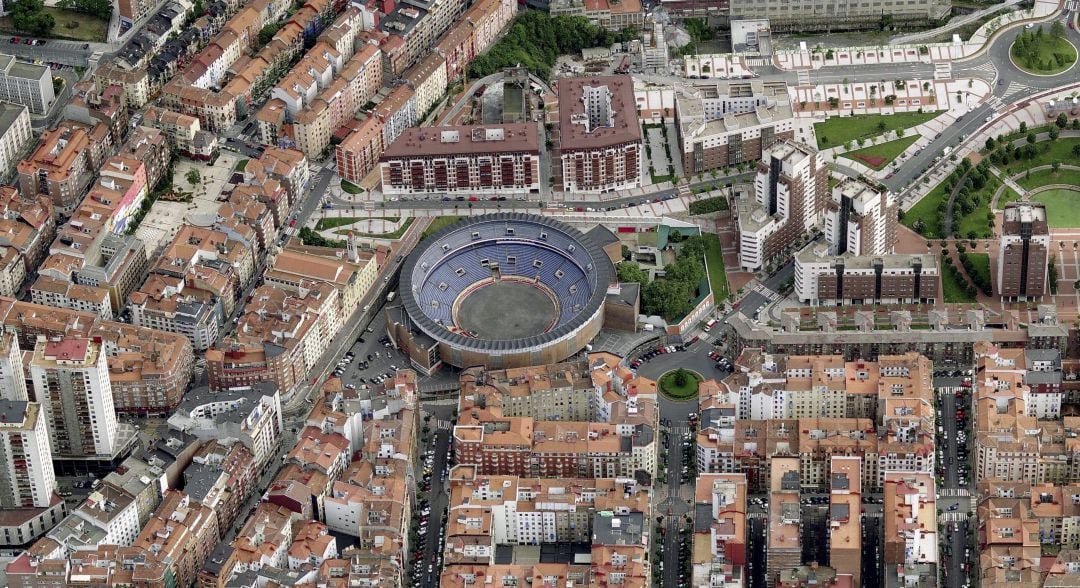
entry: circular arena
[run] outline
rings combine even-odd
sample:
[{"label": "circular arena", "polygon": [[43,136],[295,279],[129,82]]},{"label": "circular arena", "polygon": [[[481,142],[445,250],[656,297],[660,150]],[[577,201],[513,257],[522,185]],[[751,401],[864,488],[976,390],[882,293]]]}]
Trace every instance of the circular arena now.
[{"label": "circular arena", "polygon": [[407,260],[401,274],[399,291],[412,328],[435,340],[442,361],[460,367],[482,365],[492,368],[507,368],[558,362],[581,350],[598,333],[602,325],[604,302],[608,285],[614,278],[614,268],[601,246],[586,235],[565,224],[542,216],[518,213],[501,213],[473,217],[448,226],[421,242]]}]

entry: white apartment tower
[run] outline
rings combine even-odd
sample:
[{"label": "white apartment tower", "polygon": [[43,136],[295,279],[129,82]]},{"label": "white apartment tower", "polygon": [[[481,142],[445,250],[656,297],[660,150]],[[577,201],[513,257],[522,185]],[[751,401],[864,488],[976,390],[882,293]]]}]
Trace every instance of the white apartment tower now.
[{"label": "white apartment tower", "polygon": [[50,506],[56,487],[50,442],[44,416],[40,404],[23,401],[0,400],[0,508],[46,508]]},{"label": "white apartment tower", "polygon": [[48,340],[40,337],[31,362],[31,376],[37,400],[42,404],[49,430],[52,449],[57,456],[74,458],[113,457],[117,449],[117,422],[106,358],[100,343],[89,339],[71,338]]},{"label": "white apartment tower", "polygon": [[833,188],[830,201],[826,205],[824,217],[824,232],[832,255],[877,256],[891,253],[894,245],[897,219],[896,199],[890,193],[880,191],[860,179],[848,178]]},{"label": "white apartment tower", "polygon": [[15,334],[11,332],[5,331],[0,336],[0,399],[12,401],[28,401],[28,396],[22,359],[22,352]]}]

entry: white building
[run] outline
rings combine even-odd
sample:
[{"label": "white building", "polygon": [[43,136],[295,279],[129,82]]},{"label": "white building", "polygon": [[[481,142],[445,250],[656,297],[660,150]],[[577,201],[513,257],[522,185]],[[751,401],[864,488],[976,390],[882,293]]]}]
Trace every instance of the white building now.
[{"label": "white building", "polygon": [[99,541],[99,545],[110,545],[131,546],[140,532],[137,503],[131,494],[108,483],[103,483],[89,495],[86,501],[74,510],[70,519],[74,518],[76,523],[80,520],[97,528],[104,532],[104,537]]},{"label": "white building", "polygon": [[6,331],[0,335],[0,399],[14,401],[27,401],[28,397],[21,349],[16,334]]},{"label": "white building", "polygon": [[272,383],[264,382],[251,387],[230,389],[215,393],[204,387],[191,390],[168,421],[170,427],[203,439],[238,439],[251,451],[260,469],[274,456],[281,439],[283,429],[281,401],[278,390]]},{"label": "white building", "polygon": [[28,106],[21,104],[15,104],[0,102],[0,176],[7,176],[9,171],[13,171],[22,154],[27,143],[33,138]]},{"label": "white building", "polygon": [[741,267],[746,271],[758,271],[769,261],[782,255],[797,243],[798,239],[818,224],[824,204],[828,173],[821,154],[812,148],[792,141],[783,141],[763,151],[755,179],[753,196],[738,201],[737,211],[740,245],[739,254]]},{"label": "white building", "polygon": [[854,255],[884,255],[893,252],[897,219],[896,198],[889,192],[879,190],[860,179],[850,178],[841,182],[832,189],[830,202],[826,206],[824,217],[824,232],[832,255],[839,255],[847,253]]},{"label": "white building", "polygon": [[40,336],[30,366],[36,399],[42,404],[49,429],[52,449],[56,455],[67,457],[113,457],[119,448],[117,442],[117,421],[107,363],[100,343],[86,339],[71,338],[48,341]]},{"label": "white building", "polygon": [[47,508],[53,500],[56,484],[49,438],[40,404],[23,401],[0,400],[0,508]]},{"label": "white building", "polygon": [[0,54],[0,101],[20,104],[26,106],[32,114],[43,115],[49,110],[56,98],[53,88],[50,68],[20,61],[11,55]]}]

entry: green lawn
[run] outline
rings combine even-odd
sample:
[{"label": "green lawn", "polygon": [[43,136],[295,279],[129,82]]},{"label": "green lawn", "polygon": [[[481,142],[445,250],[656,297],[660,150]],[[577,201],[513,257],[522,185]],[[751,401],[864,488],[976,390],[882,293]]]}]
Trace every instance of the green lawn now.
[{"label": "green lawn", "polygon": [[871,115],[839,116],[831,117],[824,122],[815,124],[815,132],[819,149],[841,145],[853,140],[875,136],[882,134],[879,123],[885,122],[885,130],[907,129],[935,118],[940,113],[934,112],[907,112],[888,115]]},{"label": "green lawn", "polygon": [[[315,225],[315,231],[326,231],[347,225],[350,225],[358,221],[368,220],[369,216],[360,218],[347,216],[337,218],[321,218]],[[369,219],[374,220],[381,220],[388,221],[395,223],[402,219],[398,216],[376,216]]]},{"label": "green lawn", "polygon": [[943,183],[937,186],[928,194],[905,213],[902,224],[914,230],[917,221],[921,218],[926,228],[921,234],[928,238],[939,238],[943,236],[938,209],[939,205],[946,197]]},{"label": "green lawn", "polygon": [[[63,39],[88,42],[103,42],[107,40],[108,21],[86,14],[78,13],[54,7],[44,7],[44,12],[53,16],[55,25],[51,32],[42,37],[46,38]],[[15,28],[11,16],[0,17],[0,33],[17,36],[25,36],[26,33]]]},{"label": "green lawn", "polygon": [[1080,170],[1066,169],[1060,169],[1056,173],[1051,169],[1045,169],[1031,172],[1029,176],[1026,174],[1018,177],[1015,181],[1024,188],[1031,189],[1052,184],[1063,184],[1080,186]]},{"label": "green lawn", "polygon": [[[1046,34],[1037,37],[1033,32],[1024,32],[1011,47],[1010,53],[1015,65],[1021,69],[1030,73],[1042,75],[1054,75],[1069,69],[1076,60],[1077,56],[1076,48],[1065,39]],[[1027,42],[1028,50],[1021,50],[1020,42]]]},{"label": "green lawn", "polygon": [[[360,237],[395,240],[400,239],[412,223],[414,219],[412,218],[407,218],[403,224],[396,230],[390,233],[369,233],[353,232],[356,236]],[[342,235],[347,235],[351,231],[344,230],[340,230],[335,233]]]},{"label": "green lawn", "polygon": [[1034,195],[1032,199],[1044,203],[1046,207],[1047,220],[1050,227],[1055,228],[1080,228],[1080,190],[1074,190],[1056,189]]},{"label": "green lawn", "polygon": [[705,233],[704,237],[706,262],[712,291],[714,296],[714,302],[718,304],[729,297],[729,289],[726,277],[721,244],[719,237],[715,234]]},{"label": "green lawn", "polygon": [[1044,165],[1052,165],[1055,161],[1075,164],[1076,158],[1072,153],[1073,146],[1080,144],[1080,138],[1060,138],[1054,141],[1049,142],[1049,150],[1043,151],[1046,141],[1036,143],[1037,153],[1032,159],[1013,160],[1004,171],[1010,175],[1023,172],[1027,169]]},{"label": "green lawn", "polygon": [[442,216],[434,219],[429,226],[423,233],[421,237],[421,240],[449,225],[453,224],[463,218],[459,216]]},{"label": "green lawn", "polygon": [[975,302],[975,299],[967,296],[967,287],[962,281],[958,281],[954,278],[954,274],[942,264],[941,271],[942,287],[945,303],[960,303]]},{"label": "green lawn", "polygon": [[957,237],[966,238],[972,233],[978,238],[988,238],[992,236],[993,232],[987,221],[987,216],[990,211],[989,204],[994,193],[1000,184],[992,175],[982,189],[977,192],[980,199],[980,204],[973,211],[966,215],[962,215],[959,206],[955,207],[954,213],[960,215],[957,227]]},{"label": "green lawn", "polygon": [[876,170],[881,170],[918,139],[919,135],[912,135],[884,143],[844,153],[842,157],[857,161]]},{"label": "green lawn", "polygon": [[658,381],[658,385],[662,393],[676,400],[683,400],[696,399],[698,396],[698,388],[702,380],[701,376],[695,372],[689,370],[685,370],[688,376],[686,383],[682,386],[678,386],[675,381],[676,370],[672,370],[662,375]]},{"label": "green lawn", "polygon": [[[989,254],[983,253],[965,252],[965,255],[973,265],[974,272],[983,278],[986,284],[991,283],[990,264]],[[972,279],[978,280],[977,276],[971,275]],[[976,281],[976,284],[980,282]]]},{"label": "green lawn", "polygon": [[245,171],[246,167],[249,162],[249,159],[242,159],[235,165],[234,171],[241,172]]},{"label": "green lawn", "polygon": [[1020,195],[1016,191],[1009,187],[1006,187],[999,199],[996,206],[1000,209],[1003,209],[1005,204],[1011,202],[1020,201]]},{"label": "green lawn", "polygon": [[356,185],[348,181],[343,179],[340,185],[343,191],[347,193],[355,195],[363,193],[363,189]]}]

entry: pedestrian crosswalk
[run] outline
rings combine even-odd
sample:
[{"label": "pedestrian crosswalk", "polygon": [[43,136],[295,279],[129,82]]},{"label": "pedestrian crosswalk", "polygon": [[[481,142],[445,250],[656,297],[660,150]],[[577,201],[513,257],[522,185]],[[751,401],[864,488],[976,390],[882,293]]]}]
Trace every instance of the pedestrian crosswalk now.
[{"label": "pedestrian crosswalk", "polygon": [[763,296],[770,302],[775,302],[781,299],[781,295],[771,290],[759,282],[755,282],[751,288],[751,290]]},{"label": "pedestrian crosswalk", "polygon": [[962,68],[965,70],[973,70],[985,72],[993,74],[997,72],[995,65],[991,62],[987,61],[987,62],[968,68]]},{"label": "pedestrian crosswalk", "polygon": [[690,433],[690,428],[687,426],[677,426],[670,429],[673,434],[680,435],[684,435]]},{"label": "pedestrian crosswalk", "polygon": [[1001,109],[1004,104],[1004,100],[997,96],[992,96],[987,100],[987,104],[995,111]]},{"label": "pedestrian crosswalk", "polygon": [[454,426],[452,421],[439,419],[437,422],[437,428],[441,430],[450,430]]},{"label": "pedestrian crosswalk", "polygon": [[944,497],[966,497],[970,496],[970,492],[964,488],[943,488],[938,491],[939,498]]},{"label": "pedestrian crosswalk", "polygon": [[758,57],[748,57],[744,58],[744,62],[747,67],[762,67],[770,64],[768,58]]},{"label": "pedestrian crosswalk", "polygon": [[964,511],[943,512],[940,518],[942,522],[956,522],[966,520],[968,513]]},{"label": "pedestrian crosswalk", "polygon": [[1003,98],[1006,102],[1012,96],[1016,94],[1021,93],[1028,90],[1028,86],[1019,83],[1014,81],[1011,81],[1006,88]]}]

